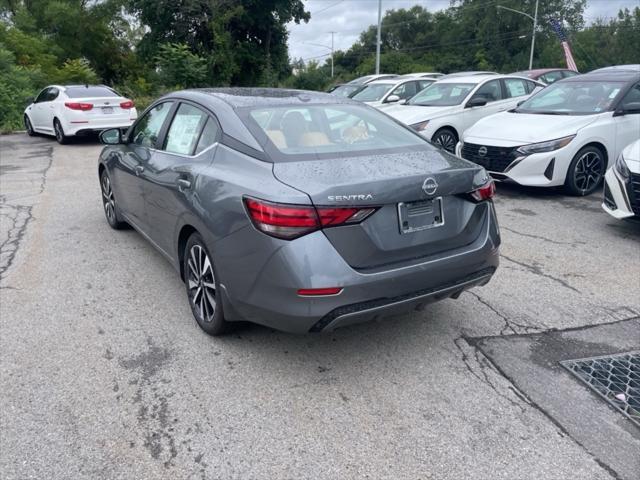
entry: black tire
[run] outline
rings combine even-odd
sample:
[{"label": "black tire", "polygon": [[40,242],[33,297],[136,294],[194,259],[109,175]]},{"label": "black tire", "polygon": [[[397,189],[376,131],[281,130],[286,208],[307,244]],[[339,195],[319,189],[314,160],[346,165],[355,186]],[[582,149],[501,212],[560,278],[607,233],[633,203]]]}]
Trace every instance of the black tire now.
[{"label": "black tire", "polygon": [[128,224],[121,219],[115,197],[111,186],[111,182],[106,170],[106,169],[102,171],[100,176],[101,196],[103,207],[108,224],[115,230],[119,230],[128,228]]},{"label": "black tire", "polygon": [[589,195],[596,191],[601,184],[603,180],[606,168],[606,161],[605,156],[600,148],[593,146],[586,146],[579,151],[574,157],[568,169],[565,181],[565,190],[570,194],[576,196],[584,196]]},{"label": "black tire", "polygon": [[63,128],[59,120],[56,118],[53,123],[55,137],[59,144],[63,145],[68,143],[69,141],[69,137],[65,135]]},{"label": "black tire", "polygon": [[24,124],[27,135],[32,137],[37,135],[33,128],[33,127],[29,118],[27,115],[24,115]]},{"label": "black tire", "polygon": [[455,149],[458,142],[458,136],[454,130],[448,127],[444,127],[435,132],[435,133],[431,139],[432,143],[447,151],[451,153],[455,153]]},{"label": "black tire", "polygon": [[185,247],[183,262],[183,267],[187,297],[194,317],[200,328],[208,334],[214,336],[222,335],[228,328],[228,323],[224,318],[221,298],[218,294],[220,290],[219,278],[215,270],[212,258],[200,234],[194,232],[189,238]]}]

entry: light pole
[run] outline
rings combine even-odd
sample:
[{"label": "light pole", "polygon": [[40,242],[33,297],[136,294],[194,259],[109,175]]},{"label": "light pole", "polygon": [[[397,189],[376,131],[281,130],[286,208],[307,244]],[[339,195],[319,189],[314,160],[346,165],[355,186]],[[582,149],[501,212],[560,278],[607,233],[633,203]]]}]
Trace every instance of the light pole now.
[{"label": "light pole", "polygon": [[380,55],[381,33],[381,23],[382,19],[381,15],[382,11],[382,0],[378,0],[378,20],[377,31],[376,54],[376,74],[380,74]]},{"label": "light pole", "polygon": [[335,32],[328,32],[332,34],[332,39],[331,46],[323,45],[310,42],[302,42],[309,45],[311,45],[326,48],[331,51],[330,55],[331,65],[331,75],[332,79],[334,76],[334,72],[333,51],[333,36]]},{"label": "light pole", "polygon": [[539,0],[536,0],[535,6],[535,10],[534,17],[524,12],[499,5],[498,4],[497,8],[509,11],[523,15],[529,18],[533,21],[533,29],[532,36],[530,57],[529,66],[529,70],[531,70],[533,65],[533,57],[535,45],[535,37],[537,26],[537,22],[538,6]]}]

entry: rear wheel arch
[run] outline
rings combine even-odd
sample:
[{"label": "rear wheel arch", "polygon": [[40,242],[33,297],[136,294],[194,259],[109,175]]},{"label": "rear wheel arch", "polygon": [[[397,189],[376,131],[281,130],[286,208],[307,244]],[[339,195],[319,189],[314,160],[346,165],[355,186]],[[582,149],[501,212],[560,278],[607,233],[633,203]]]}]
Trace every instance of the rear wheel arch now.
[{"label": "rear wheel arch", "polygon": [[189,224],[185,224],[181,229],[178,236],[177,247],[177,256],[179,264],[180,276],[183,281],[185,280],[184,263],[184,257],[186,245],[188,240],[193,233],[200,233],[196,228]]}]

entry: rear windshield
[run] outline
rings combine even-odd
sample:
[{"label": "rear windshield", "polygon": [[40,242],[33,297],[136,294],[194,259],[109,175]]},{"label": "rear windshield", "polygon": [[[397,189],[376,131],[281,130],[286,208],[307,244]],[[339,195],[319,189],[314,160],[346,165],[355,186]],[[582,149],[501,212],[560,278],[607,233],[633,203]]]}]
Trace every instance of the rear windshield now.
[{"label": "rear windshield", "polygon": [[70,98],[99,97],[118,97],[119,95],[114,91],[109,88],[105,87],[95,86],[81,86],[77,87],[67,87],[65,91],[66,95]]},{"label": "rear windshield", "polygon": [[326,104],[328,105],[312,105],[241,109],[238,113],[249,129],[265,148],[276,158],[286,160],[314,158],[324,154],[334,157],[338,154],[355,154],[373,151],[384,152],[385,150],[417,146],[424,147],[427,143],[425,139],[376,110],[358,105]]}]

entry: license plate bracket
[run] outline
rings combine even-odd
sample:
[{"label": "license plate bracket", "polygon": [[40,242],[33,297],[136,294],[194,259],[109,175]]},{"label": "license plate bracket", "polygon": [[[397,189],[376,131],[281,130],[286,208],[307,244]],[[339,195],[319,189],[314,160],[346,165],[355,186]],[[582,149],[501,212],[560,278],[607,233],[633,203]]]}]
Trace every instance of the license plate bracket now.
[{"label": "license plate bracket", "polygon": [[398,204],[398,215],[400,231],[401,234],[407,234],[441,226],[444,224],[444,219],[442,206],[443,200],[441,196],[437,198],[412,202],[402,202]]},{"label": "license plate bracket", "polygon": [[114,112],[113,107],[102,107],[102,113],[105,114],[112,114]]}]

